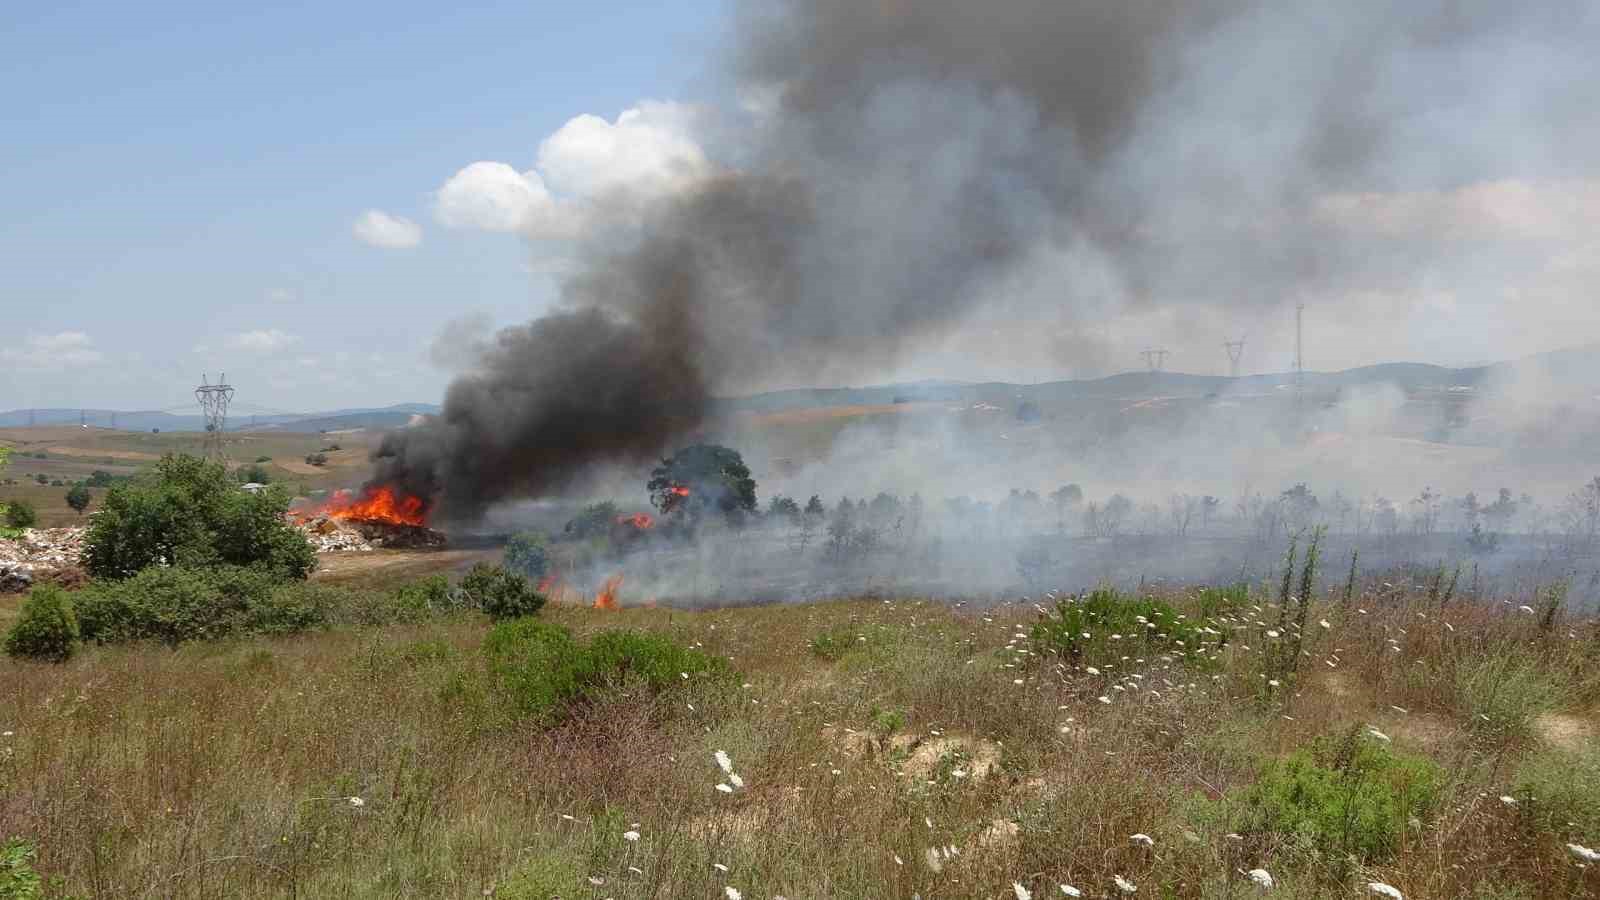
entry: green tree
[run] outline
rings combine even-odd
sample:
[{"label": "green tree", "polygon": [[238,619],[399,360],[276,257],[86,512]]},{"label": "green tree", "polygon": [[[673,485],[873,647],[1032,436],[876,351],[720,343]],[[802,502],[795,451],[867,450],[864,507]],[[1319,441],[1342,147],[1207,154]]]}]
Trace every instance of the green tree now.
[{"label": "green tree", "polygon": [[725,446],[702,444],[681,449],[653,470],[647,486],[652,502],[664,515],[679,514],[695,521],[708,512],[717,511],[733,521],[757,509],[756,483],[738,452]]},{"label": "green tree", "polygon": [[608,535],[619,514],[617,505],[610,501],[602,501],[585,506],[579,513],[566,523],[563,529],[564,533],[574,538],[583,539]]},{"label": "green tree", "polygon": [[31,503],[24,499],[14,499],[7,504],[5,511],[5,523],[11,528],[31,528],[37,524],[37,512]]},{"label": "green tree", "polygon": [[202,566],[222,564],[256,567],[284,577],[304,578],[315,565],[315,553],[304,535],[284,520],[290,499],[285,491],[275,486],[256,493],[241,491],[222,464],[190,456],[169,454],[157,463],[153,472],[109,490],[88,533],[84,553],[85,566],[97,577],[124,578],[155,564]]},{"label": "green tree", "polygon": [[110,473],[104,470],[94,470],[86,481],[86,485],[93,487],[109,487],[114,483],[115,477]]},{"label": "green tree", "polygon": [[65,496],[66,502],[73,510],[82,515],[91,503],[92,497],[88,489],[79,483],[68,490]]},{"label": "green tree", "polygon": [[478,563],[462,578],[459,587],[470,605],[480,609],[496,621],[534,615],[546,604],[546,598],[535,590],[525,577],[503,567]]},{"label": "green tree", "polygon": [[0,473],[3,473],[9,464],[12,451],[10,447],[0,447]]},{"label": "green tree", "polygon": [[797,522],[801,516],[801,506],[792,498],[781,495],[774,495],[769,502],[767,514],[771,519],[792,523]]},{"label": "green tree", "polygon": [[510,568],[534,579],[540,579],[545,575],[548,568],[548,540],[544,532],[534,531],[517,533],[508,541],[505,552],[505,564]]},{"label": "green tree", "polygon": [[52,584],[34,588],[22,606],[19,618],[5,636],[4,649],[8,656],[63,662],[72,655],[79,639],[79,627],[70,599],[64,591]]},{"label": "green tree", "polygon": [[271,473],[259,463],[255,463],[248,466],[240,468],[237,473],[238,482],[246,484],[250,483],[269,484],[272,480]]}]

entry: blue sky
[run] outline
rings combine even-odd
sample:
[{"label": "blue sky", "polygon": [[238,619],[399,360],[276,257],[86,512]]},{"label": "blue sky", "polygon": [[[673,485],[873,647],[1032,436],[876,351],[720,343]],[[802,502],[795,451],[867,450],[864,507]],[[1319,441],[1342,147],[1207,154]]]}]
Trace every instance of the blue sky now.
[{"label": "blue sky", "polygon": [[[715,0],[668,4],[627,1],[600,5],[360,3],[3,4],[0,8],[0,179],[0,409],[55,406],[160,409],[185,403],[199,374],[226,369],[244,411],[299,411],[439,399],[452,371],[491,327],[523,322],[550,307],[572,238],[607,234],[599,200],[617,190],[664,198],[703,177],[756,158],[778,85],[733,85],[725,71],[731,5]],[[947,331],[924,336],[877,371],[807,372],[823,382],[940,378],[1034,380],[1103,374],[1141,365],[1136,352],[1154,344],[1173,348],[1172,367],[1189,372],[1224,372],[1223,339],[1249,336],[1245,372],[1282,371],[1292,363],[1294,303],[1310,301],[1311,368],[1332,369],[1401,359],[1462,365],[1600,341],[1592,293],[1600,272],[1600,184],[1591,149],[1600,136],[1590,97],[1597,17],[1563,41],[1499,28],[1471,53],[1397,56],[1398,101],[1380,92],[1371,112],[1389,126],[1387,149],[1365,182],[1277,194],[1297,171],[1282,158],[1307,123],[1301,86],[1280,76],[1292,56],[1343,60],[1337,44],[1322,47],[1291,14],[1289,32],[1242,30],[1241,57],[1220,53],[1186,91],[1154,101],[1119,170],[1157,202],[1147,224],[1174,236],[1201,277],[1232,271],[1241,243],[1337,232],[1356,263],[1390,264],[1392,277],[1325,290],[1288,280],[1245,314],[1239,308],[1186,301],[1192,279],[1169,295],[1138,299],[1092,256],[1046,240]],[[926,158],[984,143],[978,126],[927,135]],[[1217,235],[1207,194],[1187,186],[1221,172],[1232,186]],[[879,98],[890,125],[904,120],[903,99],[887,84]],[[893,161],[901,148],[891,140],[872,150]],[[1259,114],[1276,127],[1262,140]],[[963,96],[956,83],[936,103]]]},{"label": "blue sky", "polygon": [[[244,400],[289,409],[436,399],[447,376],[426,363],[426,346],[442,324],[459,312],[483,310],[502,323],[524,319],[550,301],[550,279],[528,275],[526,246],[514,236],[437,228],[429,195],[453,172],[475,159],[530,165],[539,141],[582,112],[610,118],[644,98],[693,96],[701,89],[722,17],[713,3],[540,4],[334,3],[223,4],[211,3],[5,4],[0,16],[0,98],[8,124],[0,149],[6,201],[0,211],[0,294],[10,342],[35,341],[0,368],[0,408],[59,405],[138,407],[181,403],[199,372],[227,364]],[[401,251],[364,245],[352,235],[352,222],[370,207],[413,221],[426,231],[421,245]],[[284,356],[321,358],[319,378],[299,378]],[[396,362],[375,379],[362,355],[375,351]],[[241,343],[234,336],[253,332],[285,336]]]}]

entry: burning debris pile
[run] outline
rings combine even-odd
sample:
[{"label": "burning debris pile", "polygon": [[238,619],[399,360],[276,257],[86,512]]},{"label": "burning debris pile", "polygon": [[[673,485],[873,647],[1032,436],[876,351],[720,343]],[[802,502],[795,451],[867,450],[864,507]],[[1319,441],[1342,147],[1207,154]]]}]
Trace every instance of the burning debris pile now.
[{"label": "burning debris pile", "polygon": [[80,526],[42,529],[26,529],[18,539],[0,539],[0,593],[11,593],[27,590],[33,582],[36,573],[70,568],[78,565],[87,529]]},{"label": "burning debris pile", "polygon": [[306,535],[318,552],[369,551],[379,547],[409,549],[439,547],[446,543],[445,535],[426,527],[426,506],[421,499],[403,494],[390,487],[364,489],[360,494],[345,490],[335,492],[328,502],[318,507],[290,512],[291,519]]}]

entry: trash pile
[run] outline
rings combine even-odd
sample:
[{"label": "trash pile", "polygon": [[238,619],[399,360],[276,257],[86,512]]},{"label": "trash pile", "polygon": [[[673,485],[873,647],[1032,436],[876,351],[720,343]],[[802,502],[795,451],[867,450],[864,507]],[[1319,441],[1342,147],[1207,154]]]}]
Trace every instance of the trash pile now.
[{"label": "trash pile", "polygon": [[32,585],[36,573],[51,572],[78,566],[87,528],[79,526],[41,529],[26,529],[19,538],[11,539],[0,538],[0,593],[11,593],[25,591]]},{"label": "trash pile", "polygon": [[421,526],[317,515],[304,519],[295,520],[294,524],[305,534],[317,552],[360,552],[383,548],[417,549],[443,546],[447,541],[443,534]]}]

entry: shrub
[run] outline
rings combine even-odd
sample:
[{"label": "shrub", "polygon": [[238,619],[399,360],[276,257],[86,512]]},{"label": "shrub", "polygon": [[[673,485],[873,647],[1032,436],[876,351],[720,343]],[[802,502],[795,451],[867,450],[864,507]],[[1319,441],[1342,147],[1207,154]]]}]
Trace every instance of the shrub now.
[{"label": "shrub", "polygon": [[1065,658],[1073,663],[1100,664],[1117,661],[1137,648],[1142,652],[1170,652],[1199,661],[1205,658],[1193,652],[1202,646],[1204,635],[1196,626],[1183,620],[1169,604],[1152,598],[1137,599],[1121,595],[1113,588],[1100,588],[1081,598],[1069,598],[1059,601],[1054,612],[1042,615],[1029,632],[1035,651],[1043,657],[1052,655]]},{"label": "shrub", "polygon": [[89,490],[81,484],[77,484],[67,491],[65,499],[69,507],[79,514],[83,514],[90,504],[92,499]]},{"label": "shrub", "polygon": [[20,838],[13,838],[0,845],[0,900],[38,900],[45,896],[42,879],[33,869],[32,864],[36,857],[36,850],[31,843]]},{"label": "shrub", "polygon": [[204,569],[186,566],[147,568],[128,580],[97,582],[78,594],[78,611],[84,639],[105,643],[150,639],[172,644],[194,640],[213,639],[240,632],[283,634],[318,626],[327,622],[326,591],[284,589],[272,572],[228,566]]},{"label": "shrub", "polygon": [[1528,737],[1534,719],[1559,707],[1565,698],[1563,686],[1531,660],[1503,651],[1461,661],[1456,671],[1455,688],[1460,716],[1477,735],[1492,740],[1515,741]]},{"label": "shrub", "polygon": [[459,588],[470,605],[483,611],[496,621],[534,615],[546,604],[546,598],[535,590],[524,576],[508,570],[504,567],[480,563],[474,566],[461,580]]},{"label": "shrub", "polygon": [[79,626],[71,600],[63,590],[51,584],[33,588],[21,609],[20,616],[5,636],[5,652],[10,656],[62,662],[70,658],[79,639]]},{"label": "shrub", "polygon": [[21,529],[34,527],[37,523],[37,514],[33,505],[25,499],[12,499],[5,507],[5,524],[12,528]]},{"label": "shrub", "polygon": [[506,566],[532,579],[540,579],[545,575],[548,565],[547,538],[542,532],[530,531],[514,535],[508,542],[505,552],[505,560]]},{"label": "shrub", "polygon": [[315,552],[303,534],[284,521],[290,497],[278,487],[254,493],[240,491],[222,464],[187,456],[167,455],[157,465],[152,475],[109,489],[87,535],[84,553],[85,566],[97,577],[125,578],[155,564],[205,567],[220,565],[261,567],[282,577],[304,578],[316,564]]},{"label": "shrub", "polygon": [[587,700],[594,691],[630,680],[641,682],[654,693],[663,692],[697,675],[721,675],[727,671],[724,662],[655,634],[620,630],[601,633],[587,647],[576,641],[567,629],[529,617],[495,624],[482,647],[488,657],[491,676],[517,714],[543,720],[555,719],[566,706]]},{"label": "shrub", "polygon": [[1517,772],[1515,794],[1520,800],[1519,808],[1541,826],[1554,833],[1584,838],[1600,833],[1600,748],[1591,744],[1577,749],[1547,748],[1534,753],[1524,761]]},{"label": "shrub", "polygon": [[1396,852],[1410,818],[1425,816],[1439,795],[1443,781],[1442,770],[1428,758],[1395,752],[1357,729],[1338,741],[1320,740],[1313,747],[1267,763],[1258,782],[1247,791],[1242,801],[1246,821],[1240,831],[1303,836],[1325,856],[1341,859],[1351,854],[1360,862],[1387,860]]}]

